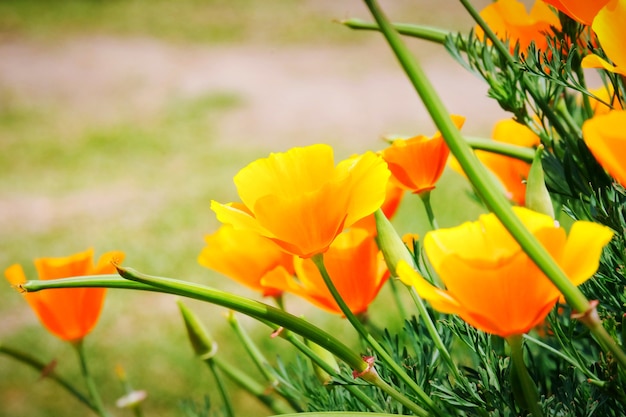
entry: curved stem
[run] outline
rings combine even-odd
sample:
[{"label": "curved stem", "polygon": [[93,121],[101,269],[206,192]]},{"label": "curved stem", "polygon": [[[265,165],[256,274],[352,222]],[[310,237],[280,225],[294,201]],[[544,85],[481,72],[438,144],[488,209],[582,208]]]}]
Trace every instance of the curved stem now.
[{"label": "curved stem", "polygon": [[80,339],[72,344],[76,350],[79,358],[81,371],[85,380],[88,390],[97,413],[102,417],[109,417],[109,415],[105,409],[95,383],[88,369],[86,355],[85,355],[83,339]]},{"label": "curved stem", "polygon": [[362,357],[329,333],[304,320],[261,302],[232,294],[195,283],[168,278],[146,275],[132,269],[118,266],[118,271],[126,280],[116,275],[100,275],[50,280],[32,280],[17,286],[19,290],[30,292],[53,288],[99,287],[142,290],[168,293],[200,300],[235,310],[254,318],[281,326],[303,336],[331,352],[357,372],[362,372],[368,369],[369,365]]},{"label": "curved stem", "polygon": [[97,412],[97,410],[90,400],[81,393],[67,381],[57,375],[50,363],[46,363],[25,353],[9,347],[0,344],[0,352],[39,371],[41,375],[41,378],[48,378],[54,381],[66,390],[81,402],[95,412]]},{"label": "curved stem", "polygon": [[[316,254],[311,258],[318,269],[325,283],[341,310],[345,316],[356,330],[397,377],[407,384],[432,411],[437,415],[441,415],[441,412],[430,398],[417,383],[410,378],[367,330],[359,320],[352,312],[340,295],[330,277],[323,261],[323,254]],[[385,386],[376,373],[376,376],[381,382],[374,383],[394,398],[418,414],[424,415],[425,411],[409,400],[401,393],[389,386]],[[368,375],[376,371],[372,368],[367,370],[363,376],[364,378]]]},{"label": "curved stem", "polygon": [[511,346],[511,355],[512,363],[511,365],[514,369],[514,374],[521,387],[524,397],[526,405],[534,417],[543,417],[543,413],[539,404],[539,396],[535,385],[526,368],[523,358],[523,350],[522,335],[514,335],[506,338],[507,343]]},{"label": "curved stem", "polygon": [[[611,351],[622,366],[626,369],[626,354],[607,333],[596,315],[587,314],[592,310],[592,306],[580,290],[573,285],[560,267],[538,241],[524,226],[511,209],[510,203],[506,200],[463,138],[451,119],[443,103],[421,67],[410,53],[398,35],[393,29],[380,9],[375,0],[364,0],[377,21],[388,42],[430,114],[440,132],[477,192],[533,261],[554,284],[564,296],[569,304],[574,310],[583,314],[584,322],[590,329],[603,348]],[[466,0],[459,0],[465,4]]]},{"label": "curved stem", "polygon": [[425,211],[426,209],[427,217],[429,222],[430,230],[435,230],[439,228],[432,208],[431,201],[431,190],[427,190],[429,191],[424,191],[418,194],[420,198],[424,205]]}]

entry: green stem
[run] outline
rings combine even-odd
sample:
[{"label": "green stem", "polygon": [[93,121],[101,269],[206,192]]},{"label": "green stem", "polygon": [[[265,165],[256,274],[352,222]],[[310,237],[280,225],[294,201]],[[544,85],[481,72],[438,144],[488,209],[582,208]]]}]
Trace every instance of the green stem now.
[{"label": "green stem", "polygon": [[[203,359],[209,368],[214,378],[224,406],[224,410],[226,417],[234,417],[235,415],[233,405],[227,390],[226,385],[216,365],[215,361],[215,357]],[[253,395],[255,394],[251,392]]]},{"label": "green stem", "polygon": [[277,397],[271,394],[264,386],[253,379],[246,373],[235,367],[222,361],[217,357],[213,357],[205,360],[210,367],[214,366],[220,371],[227,375],[229,378],[239,386],[253,395],[263,403],[275,413],[280,414],[286,414],[293,413],[293,409]]},{"label": "green stem", "polygon": [[90,400],[81,393],[73,386],[69,382],[57,375],[54,369],[51,369],[50,363],[44,362],[25,353],[9,347],[0,344],[0,352],[10,357],[31,367],[40,372],[42,378],[49,378],[58,384],[66,390],[82,403],[91,409],[92,411],[97,412],[97,410]]},{"label": "green stem", "polygon": [[85,380],[89,394],[96,410],[96,413],[103,417],[108,417],[109,415],[105,409],[95,383],[88,369],[87,361],[84,348],[84,338],[72,343],[72,344],[76,350],[79,359],[81,371]]},{"label": "green stem", "polygon": [[400,318],[401,317],[403,321],[408,315],[406,310],[402,302],[398,288],[398,284],[394,278],[388,280],[394,300],[400,314]]},{"label": "green stem", "polygon": [[[394,23],[393,26],[400,34],[434,42],[439,44],[443,44],[450,32],[448,31],[433,27],[411,24]],[[374,23],[368,22],[360,19],[353,18],[339,21],[338,22],[352,29],[359,30],[370,30],[379,31],[380,27]]]},{"label": "green stem", "polygon": [[115,275],[100,275],[52,280],[32,280],[18,286],[20,290],[29,292],[52,288],[69,288],[98,287],[143,290],[168,293],[199,300],[226,307],[263,321],[270,322],[290,330],[314,342],[332,353],[359,373],[367,370],[369,366],[360,355],[353,351],[339,340],[324,330],[306,321],[267,304],[191,282],[147,275],[131,269],[118,266],[118,271],[125,279]]},{"label": "green stem", "polygon": [[430,230],[435,230],[439,228],[432,208],[431,201],[431,190],[427,190],[429,191],[424,191],[418,194],[423,204],[426,211],[428,220],[429,222]]},{"label": "green stem", "polygon": [[301,405],[293,399],[299,395],[280,382],[270,370],[271,366],[269,362],[262,353],[249,335],[241,325],[232,311],[228,314],[228,321],[246,350],[246,351],[270,386],[275,387],[276,391],[284,398],[285,398],[296,411],[300,412],[304,411]]},{"label": "green stem", "polygon": [[[356,330],[397,377],[407,384],[418,396],[423,403],[437,415],[441,415],[441,412],[430,398],[417,383],[410,378],[367,330],[356,316],[352,312],[340,295],[330,277],[324,263],[323,254],[316,254],[311,258],[317,267],[327,287],[340,308],[342,312]],[[383,386],[382,384],[387,385],[381,380],[375,384],[397,400],[408,407],[413,411],[420,415],[425,415],[425,411],[409,400],[401,393],[390,387]],[[371,373],[372,367],[366,374]],[[376,374],[377,379],[381,379]]]},{"label": "green stem", "polygon": [[[321,357],[294,334],[294,333],[275,324],[264,320],[259,320],[274,330],[277,335],[287,341],[315,363],[332,377],[336,378],[340,377],[336,370]],[[378,413],[384,412],[385,411],[368,396],[360,390],[357,386],[349,384],[340,385],[348,391],[363,404],[373,412]]]},{"label": "green stem", "polygon": [[[573,285],[559,266],[533,235],[525,227],[512,210],[510,204],[501,193],[460,133],[452,121],[446,109],[423,70],[391,26],[374,0],[364,0],[377,21],[388,42],[444,138],[450,149],[478,193],[532,260],[555,285],[564,296],[571,307],[576,311],[584,313],[583,319],[602,346],[611,351],[622,366],[626,368],[626,355],[605,330],[596,315],[591,314],[592,306],[579,289]],[[465,4],[466,0],[459,0]]]},{"label": "green stem", "polygon": [[464,136],[464,139],[472,148],[511,157],[530,163],[532,162],[535,154],[535,152],[533,148],[519,146],[488,139],[471,137]]},{"label": "green stem", "polygon": [[539,396],[535,385],[526,368],[523,357],[523,340],[521,335],[514,335],[506,338],[507,341],[511,348],[512,367],[514,367],[514,374],[520,384],[524,397],[526,405],[531,413],[535,417],[542,417],[543,413],[539,404]]},{"label": "green stem", "polygon": [[564,360],[573,366],[581,372],[588,377],[590,383],[593,383],[598,386],[603,386],[607,383],[598,379],[596,375],[588,369],[580,364],[579,362],[571,358],[553,347],[548,345],[540,340],[528,335],[529,334],[524,334],[523,336],[525,340],[527,340],[545,349]]}]

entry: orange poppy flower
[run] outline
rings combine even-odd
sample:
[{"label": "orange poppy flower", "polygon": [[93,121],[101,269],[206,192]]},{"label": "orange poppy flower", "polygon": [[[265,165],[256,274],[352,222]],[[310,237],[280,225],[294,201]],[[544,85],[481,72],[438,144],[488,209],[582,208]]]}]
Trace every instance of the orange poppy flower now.
[{"label": "orange poppy flower", "polygon": [[[407,190],[416,193],[432,190],[444,171],[449,154],[449,149],[440,132],[436,132],[431,138],[421,135],[407,139],[395,139],[390,146],[381,152],[382,157],[387,163],[392,174],[392,180]],[[465,117],[452,115],[455,125],[459,128],[463,125]]]},{"label": "orange poppy flower", "polygon": [[284,153],[271,154],[268,158],[260,159],[250,164],[239,172],[234,179],[240,197],[245,206],[212,202],[211,206],[222,223],[231,224],[237,229],[250,229],[272,240],[288,253],[305,258],[325,252],[335,238],[343,229],[351,226],[359,220],[371,214],[384,203],[387,181],[390,175],[384,160],[370,151],[357,158],[351,158],[334,165],[333,150],[329,145],[318,144],[306,147],[294,148]]},{"label": "orange poppy flower", "polygon": [[[525,333],[542,322],[561,296],[560,292],[532,261],[508,232],[494,214],[482,215],[477,222],[468,222],[450,229],[441,229],[427,233],[424,240],[425,253],[446,288],[440,289],[429,283],[402,260],[397,267],[397,274],[405,284],[414,286],[418,293],[436,309],[445,313],[456,314],[473,326],[486,332],[504,337]],[[613,233],[609,228],[593,222],[578,221],[574,223],[568,236],[563,228],[556,226],[552,217],[520,207],[514,207],[514,212],[561,267],[574,285],[579,285],[591,277],[597,270],[602,249],[612,238]]]},{"label": "orange poppy flower", "polygon": [[[501,155],[490,152],[477,150],[475,153],[482,163],[500,180],[506,191],[507,197],[516,204],[525,205],[526,184],[525,181],[528,176],[530,168],[530,164],[515,158]],[[540,138],[526,126],[519,123],[511,119],[505,119],[496,123],[492,132],[492,139],[498,142],[507,143],[520,146],[529,147],[540,145]],[[466,176],[456,159],[451,158],[450,163],[450,167],[462,175]]]},{"label": "orange poppy flower", "polygon": [[546,3],[554,7],[580,23],[587,25],[591,25],[596,15],[600,9],[611,0],[542,0]]},{"label": "orange poppy flower", "polygon": [[[355,228],[344,232],[338,236],[324,255],[324,262],[327,270],[337,290],[353,313],[358,314],[366,311],[369,305],[374,299],[388,277],[388,271],[374,239],[366,230]],[[342,314],[341,310],[328,290],[318,269],[311,259],[294,258],[295,267],[297,278],[292,277],[286,278],[275,275],[262,279],[263,284],[277,287],[306,299],[316,306],[333,313]]]},{"label": "orange poppy flower", "polygon": [[[96,323],[103,305],[106,288],[69,288],[67,289],[50,289],[42,291],[24,294],[26,299],[39,318],[41,322],[51,333],[64,340],[74,342],[81,340],[92,330]],[[116,270],[112,262],[120,263],[125,255],[118,251],[107,252],[100,257],[97,265],[93,265],[93,249],[88,250],[65,257],[57,258],[41,258],[34,261],[40,279],[47,280],[79,276],[110,274],[115,274]],[[11,284],[18,285],[27,281],[23,268],[18,264],[14,264],[5,270],[5,276]]]},{"label": "orange poppy flower", "polygon": [[[547,48],[546,33],[551,31],[551,26],[560,29],[560,22],[557,15],[545,4],[540,1],[536,1],[530,12],[527,12],[524,3],[514,0],[498,0],[483,9],[480,14],[491,29],[501,40],[509,39],[511,52],[518,43],[521,51],[525,51],[533,41],[538,49],[543,49]],[[484,31],[477,25],[474,32],[480,39],[484,38]]]},{"label": "orange poppy flower", "polygon": [[581,65],[585,68],[602,68],[606,70],[626,76],[626,50],[623,46],[623,40],[626,39],[626,0],[612,0],[598,11],[593,21],[592,28],[595,33],[606,56],[612,60],[613,64],[608,62],[596,55],[589,55],[583,58]]},{"label": "orange poppy flower", "polygon": [[261,292],[263,296],[277,296],[283,292],[278,289],[262,285],[261,281],[267,274],[274,274],[290,276],[294,274],[293,263],[293,256],[282,251],[275,243],[253,231],[245,230],[237,230],[229,225],[222,225],[216,232],[205,237],[207,246],[202,250],[197,261],[203,266],[221,273],[254,290]]},{"label": "orange poppy flower", "polygon": [[626,187],[626,110],[615,110],[603,115],[598,115],[586,121],[582,126],[583,138],[585,142],[594,156],[598,161],[609,173],[614,178],[622,185]]}]

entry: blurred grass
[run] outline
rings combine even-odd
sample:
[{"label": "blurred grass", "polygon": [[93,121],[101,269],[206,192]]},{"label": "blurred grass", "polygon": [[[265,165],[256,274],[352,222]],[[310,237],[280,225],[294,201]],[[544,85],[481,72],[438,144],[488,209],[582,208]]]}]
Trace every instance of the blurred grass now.
[{"label": "blurred grass", "polygon": [[[257,299],[257,295],[199,266],[195,260],[203,245],[202,236],[218,226],[209,208],[210,200],[229,201],[236,200],[232,177],[241,167],[260,156],[255,144],[225,149],[216,142],[215,131],[220,117],[242,105],[242,98],[227,91],[186,98],[173,97],[152,116],[139,118],[130,114],[105,124],[79,118],[61,105],[26,103],[9,92],[0,92],[0,229],[3,241],[0,267],[20,262],[33,277],[33,257],[62,256],[94,246],[97,255],[117,248],[127,253],[125,264],[146,272],[201,282]],[[303,7],[303,1],[201,0],[166,1],[162,0],[67,0],[53,4],[39,0],[13,0],[0,2],[0,41],[25,38],[37,43],[58,42],[78,36],[104,35],[153,37],[174,43],[253,42],[301,43],[306,42],[352,42],[361,38],[346,30],[320,31],[333,17],[324,7]],[[201,404],[208,393],[216,400],[212,377],[192,355],[173,297],[155,294],[110,291],[99,323],[86,344],[93,372],[108,405],[123,394],[114,374],[115,364],[122,364],[135,388],[148,390],[145,415],[183,415],[179,403],[187,399]],[[22,417],[91,415],[50,380],[42,379],[29,368],[0,355],[0,416]],[[57,359],[57,372],[83,387],[72,348],[45,332],[20,296],[6,285],[0,285],[0,342],[49,360]],[[480,209],[469,201],[462,211],[446,202],[468,192],[467,185],[453,173],[447,173],[432,199],[443,227],[474,217]],[[192,301],[187,304],[203,318],[220,344],[220,351],[226,358],[250,368],[226,327],[222,309]],[[303,314],[335,334],[352,335],[344,320],[302,307],[299,301],[288,297],[286,307]],[[271,360],[277,354],[288,360],[294,352],[283,342],[270,339],[268,330],[247,320],[242,320]],[[409,195],[395,220],[400,230],[423,232],[421,202]],[[391,299],[387,288],[372,307],[373,321],[379,326],[400,326],[396,312],[386,307]],[[239,415],[254,416],[268,415],[265,409],[241,392],[236,394]],[[432,6],[426,3],[419,8],[407,6],[407,20]],[[441,10],[431,19],[454,19]],[[115,415],[131,415],[117,410]]]}]

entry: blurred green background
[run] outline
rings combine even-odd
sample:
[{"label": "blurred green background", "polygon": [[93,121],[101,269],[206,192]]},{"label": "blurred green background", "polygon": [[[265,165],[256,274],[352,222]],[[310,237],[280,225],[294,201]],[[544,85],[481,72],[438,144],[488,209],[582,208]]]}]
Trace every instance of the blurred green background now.
[{"label": "blurred green background", "polygon": [[[257,295],[198,265],[195,259],[203,246],[203,236],[218,228],[209,206],[212,199],[224,202],[237,200],[231,177],[250,161],[293,146],[322,142],[335,146],[337,160],[354,153],[383,148],[382,134],[432,134],[434,126],[378,33],[350,31],[334,21],[351,17],[370,18],[361,1],[253,0],[69,0],[53,2],[38,0],[9,0],[0,2],[0,232],[2,239],[0,267],[20,263],[33,278],[33,257],[64,256],[93,246],[97,256],[115,248],[126,252],[125,264],[152,274],[192,280],[258,299]],[[211,375],[192,355],[173,296],[110,290],[98,326],[85,341],[92,368],[107,405],[114,415],[132,415],[127,411],[114,409],[114,400],[123,394],[113,368],[123,365],[133,386],[149,391],[144,408],[146,416],[183,416],[181,401],[203,402],[207,394],[218,402]],[[486,87],[451,60],[441,46],[417,40],[408,40],[451,111],[469,117],[463,131],[488,138],[493,121],[503,116],[495,104],[485,98]],[[0,356],[0,417],[89,416],[90,412],[55,384],[6,356]],[[19,294],[0,282],[0,344],[23,350],[46,361],[57,360],[57,373],[81,384],[78,366],[72,347],[46,333]],[[466,30],[473,26],[457,1],[382,1],[392,20]],[[473,218],[481,210],[466,197],[470,189],[458,175],[448,171],[432,198],[442,227]],[[223,357],[248,367],[224,320],[225,309],[190,301],[186,304],[199,314],[216,337]],[[349,340],[355,336],[343,320],[308,307],[292,297],[287,297],[285,306]],[[288,362],[294,353],[284,341],[270,338],[268,329],[242,317],[242,321],[272,360],[278,354]],[[400,231],[424,232],[420,201],[409,195],[395,220]],[[376,326],[398,328],[402,322],[396,311],[377,307],[390,300],[386,288],[369,311]],[[239,416],[263,416],[269,412],[244,393],[236,393]],[[474,2],[479,9],[488,2]]]}]

